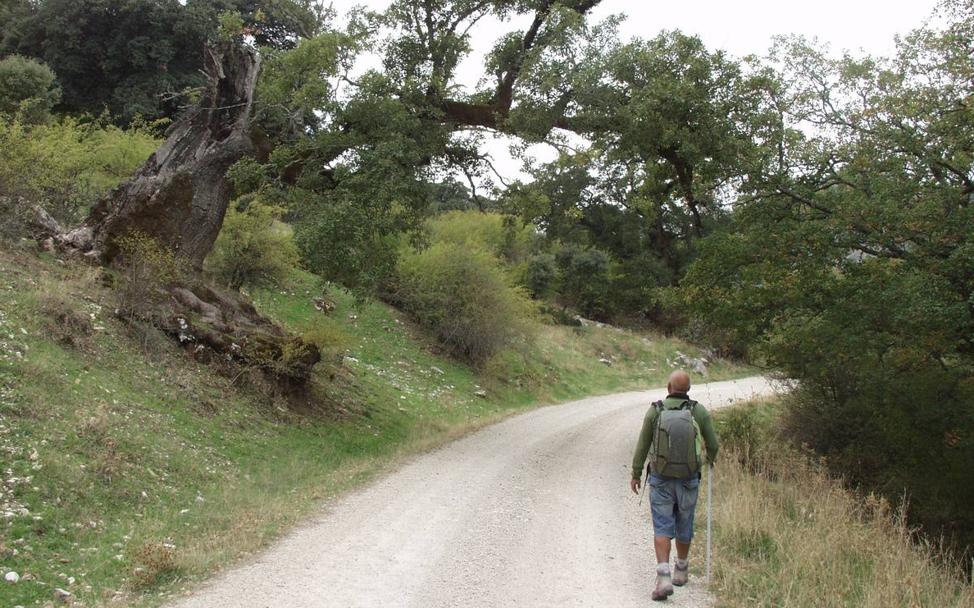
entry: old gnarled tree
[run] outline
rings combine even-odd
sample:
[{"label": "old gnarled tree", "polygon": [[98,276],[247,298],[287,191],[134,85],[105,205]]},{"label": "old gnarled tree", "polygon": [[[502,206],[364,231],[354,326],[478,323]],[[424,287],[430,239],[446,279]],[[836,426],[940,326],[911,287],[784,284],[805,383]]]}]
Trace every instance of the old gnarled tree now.
[{"label": "old gnarled tree", "polygon": [[233,191],[225,173],[238,160],[256,152],[251,138],[253,97],[261,62],[257,50],[241,44],[226,42],[205,47],[206,85],[198,103],[183,114],[170,128],[164,143],[133,176],[98,202],[83,225],[64,233],[49,217],[40,223],[61,247],[83,254],[106,265],[125,262],[119,240],[131,234],[143,235],[172,251],[192,269],[191,276],[169,286],[168,310],[161,322],[163,329],[198,354],[211,353],[262,369],[287,382],[304,381],[320,358],[317,348],[290,334],[263,316],[239,294],[224,293],[205,284],[198,272],[217,238]]}]

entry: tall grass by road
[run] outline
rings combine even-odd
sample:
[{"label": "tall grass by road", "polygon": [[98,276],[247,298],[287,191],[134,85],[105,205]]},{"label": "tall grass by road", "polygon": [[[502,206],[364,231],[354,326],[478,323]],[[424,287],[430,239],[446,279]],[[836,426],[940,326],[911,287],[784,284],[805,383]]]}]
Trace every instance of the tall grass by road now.
[{"label": "tall grass by road", "polygon": [[974,587],[964,580],[962,568],[929,542],[915,540],[901,513],[892,510],[887,502],[872,495],[862,496],[844,487],[841,481],[829,476],[824,466],[787,445],[774,431],[782,403],[771,400],[742,405],[717,414],[717,427],[725,446],[716,466],[714,502],[715,532],[714,581],[719,607],[825,608],[974,607]]}]

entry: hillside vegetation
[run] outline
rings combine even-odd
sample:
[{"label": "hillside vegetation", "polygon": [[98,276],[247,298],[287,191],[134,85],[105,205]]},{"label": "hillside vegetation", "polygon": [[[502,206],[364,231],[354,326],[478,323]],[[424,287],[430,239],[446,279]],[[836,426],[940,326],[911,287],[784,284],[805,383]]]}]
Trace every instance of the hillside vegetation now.
[{"label": "hillside vegetation", "polygon": [[[0,444],[4,458],[0,560],[4,570],[17,572],[21,582],[0,585],[0,606],[43,604],[57,587],[72,593],[80,605],[93,606],[116,598],[124,605],[151,605],[218,568],[265,545],[326,498],[398,465],[403,456],[423,450],[534,404],[597,393],[661,385],[679,351],[697,357],[700,351],[676,340],[604,327],[540,326],[530,358],[511,354],[501,374],[472,368],[447,357],[399,312],[374,300],[357,305],[353,297],[332,287],[322,291],[314,278],[296,271],[285,287],[253,293],[260,308],[295,331],[326,337],[330,358],[318,367],[312,394],[297,404],[250,380],[248,373],[218,374],[220,367],[201,365],[167,337],[115,318],[115,292],[102,286],[102,271],[17,249],[1,249],[0,256]],[[711,379],[727,378],[748,372],[743,367],[716,360],[710,368]],[[314,299],[325,298],[336,307],[329,315],[317,310]]]},{"label": "hillside vegetation", "polygon": [[941,547],[917,536],[907,523],[904,507],[897,509],[881,496],[851,491],[820,462],[790,446],[779,431],[787,397],[739,405],[716,414],[716,424],[723,448],[716,467],[714,497],[714,582],[719,606],[805,608],[968,607],[974,605],[974,588],[965,576],[964,569]]}]

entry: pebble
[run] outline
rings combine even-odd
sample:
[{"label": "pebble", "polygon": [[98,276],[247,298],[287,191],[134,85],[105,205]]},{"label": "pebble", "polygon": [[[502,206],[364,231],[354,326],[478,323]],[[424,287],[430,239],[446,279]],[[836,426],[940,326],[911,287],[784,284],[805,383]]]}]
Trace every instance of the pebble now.
[{"label": "pebble", "polygon": [[20,578],[19,574],[14,571],[10,571],[5,574],[4,580],[10,583],[15,583],[19,582]]}]

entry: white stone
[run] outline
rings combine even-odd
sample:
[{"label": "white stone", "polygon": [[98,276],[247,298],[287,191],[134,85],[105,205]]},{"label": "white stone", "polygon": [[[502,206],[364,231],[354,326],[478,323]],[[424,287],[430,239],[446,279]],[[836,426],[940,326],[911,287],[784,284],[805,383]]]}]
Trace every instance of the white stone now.
[{"label": "white stone", "polygon": [[55,588],[53,591],[54,597],[61,602],[66,603],[71,599],[72,595],[71,593],[63,589],[59,588]]}]

